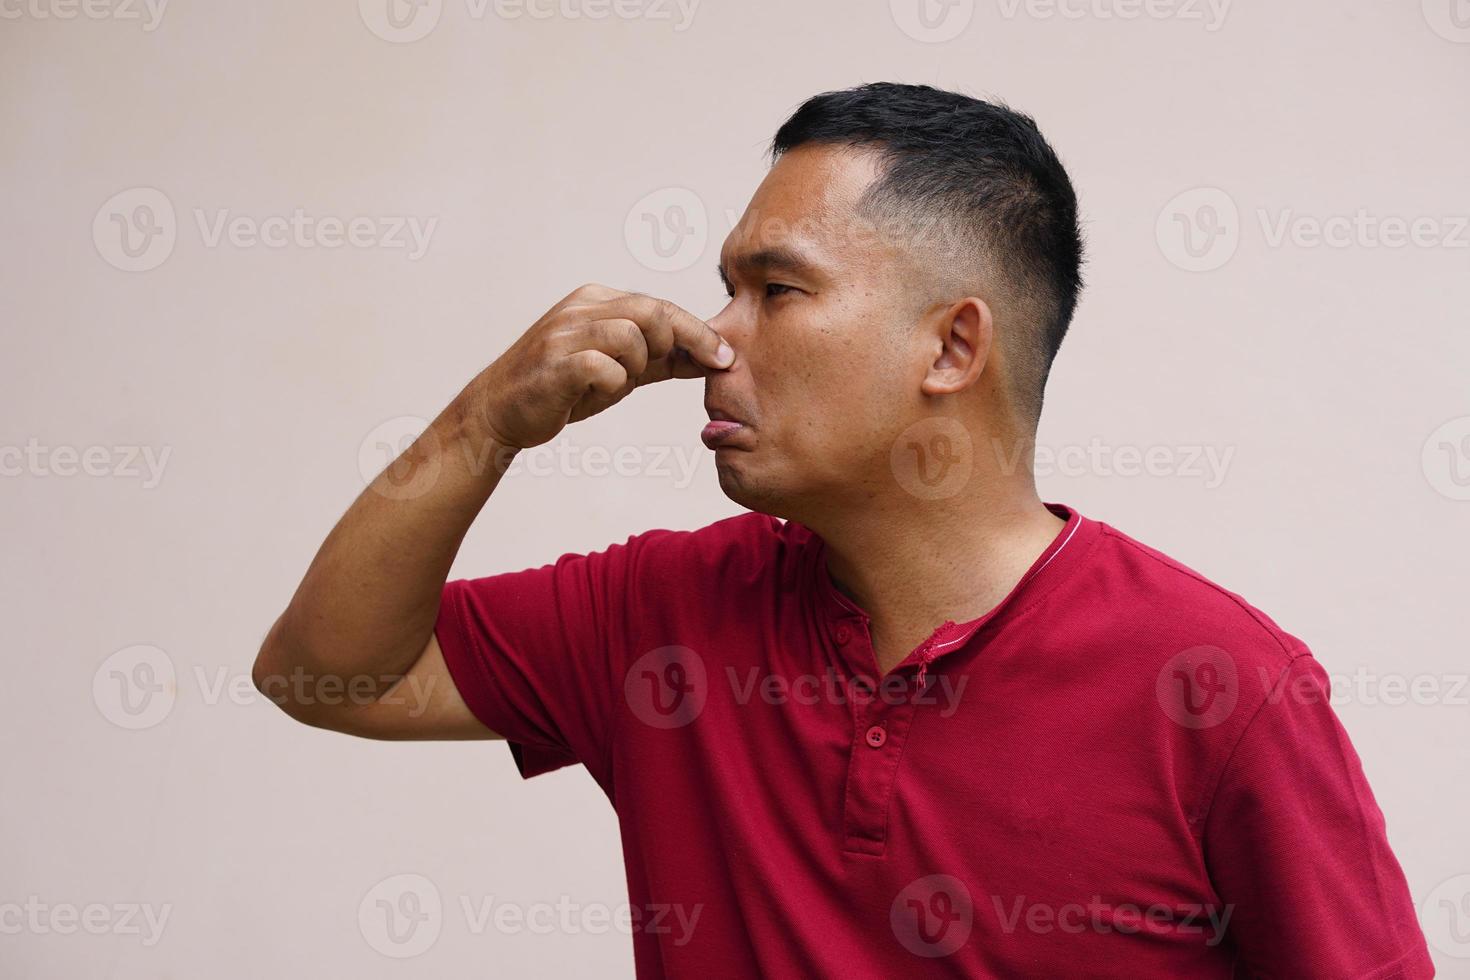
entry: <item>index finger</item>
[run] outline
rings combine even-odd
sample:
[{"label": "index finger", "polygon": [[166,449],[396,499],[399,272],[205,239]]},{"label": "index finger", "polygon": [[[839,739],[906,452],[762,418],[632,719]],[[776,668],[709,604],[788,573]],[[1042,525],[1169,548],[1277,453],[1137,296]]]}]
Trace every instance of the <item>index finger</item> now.
[{"label": "index finger", "polygon": [[635,293],[616,298],[605,304],[604,309],[611,311],[608,315],[624,317],[637,323],[647,335],[650,331],[670,332],[676,346],[685,349],[695,361],[707,367],[722,370],[731,366],[736,358],[733,349],[709,324],[668,300]]}]

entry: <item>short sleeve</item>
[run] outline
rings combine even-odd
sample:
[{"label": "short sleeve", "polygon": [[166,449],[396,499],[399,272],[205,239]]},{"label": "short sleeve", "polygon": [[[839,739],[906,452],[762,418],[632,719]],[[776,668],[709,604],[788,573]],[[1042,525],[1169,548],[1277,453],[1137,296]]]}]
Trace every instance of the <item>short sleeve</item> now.
[{"label": "short sleeve", "polygon": [[581,762],[605,789],[614,680],[619,674],[633,563],[647,537],[665,532],[650,532],[600,552],[566,555],[541,568],[446,583],[435,629],[450,675],[468,707],[483,724],[507,740],[522,776],[527,778]]},{"label": "short sleeve", "polygon": [[1316,659],[1304,652],[1287,667],[1246,729],[1225,766],[1206,822],[1204,848],[1211,880],[1230,917],[1225,930],[1238,951],[1237,976],[1312,978],[1416,978],[1434,975],[1406,880],[1387,842],[1384,819],[1367,784],[1357,755],[1330,704],[1328,678]]}]

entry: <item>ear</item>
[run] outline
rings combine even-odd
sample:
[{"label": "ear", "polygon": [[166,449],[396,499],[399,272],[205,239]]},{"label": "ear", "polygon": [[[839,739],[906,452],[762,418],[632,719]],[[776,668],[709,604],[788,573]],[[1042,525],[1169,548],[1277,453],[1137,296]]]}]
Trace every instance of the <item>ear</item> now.
[{"label": "ear", "polygon": [[939,353],[927,370],[920,389],[926,395],[956,394],[975,384],[987,363],[993,340],[993,316],[987,303],[975,297],[966,297],[944,310],[934,324],[935,337],[939,345]]}]

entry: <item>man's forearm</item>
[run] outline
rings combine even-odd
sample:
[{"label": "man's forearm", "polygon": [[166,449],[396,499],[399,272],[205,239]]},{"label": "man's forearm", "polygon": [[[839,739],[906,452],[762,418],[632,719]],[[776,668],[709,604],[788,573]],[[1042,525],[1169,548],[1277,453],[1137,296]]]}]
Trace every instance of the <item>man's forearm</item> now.
[{"label": "man's forearm", "polygon": [[[675,378],[693,378],[732,366],[735,352],[703,321],[667,301],[593,284],[582,285],[555,305],[462,391],[450,406],[357,499],[323,543],[291,601],[266,638],[253,670],[256,686],[299,719],[341,728],[344,715],[324,712],[321,699],[280,697],[274,691],[311,689],[323,680],[350,692],[349,703],[389,701],[381,696],[429,650],[442,588],[464,536],[519,448],[543,445],[570,423],[600,413],[642,385]],[[424,722],[419,716],[351,729],[391,738],[464,731],[465,705],[449,700],[449,721]],[[443,667],[432,655],[421,662],[431,674]]]},{"label": "man's forearm", "polygon": [[[254,668],[256,685],[302,673],[309,679],[339,678],[362,696],[378,697],[415,662],[432,633],[441,592],[463,537],[493,491],[516,450],[472,419],[463,394],[356,499],[322,544],[291,601],[266,638]],[[297,690],[297,685],[283,684],[280,690]]]}]

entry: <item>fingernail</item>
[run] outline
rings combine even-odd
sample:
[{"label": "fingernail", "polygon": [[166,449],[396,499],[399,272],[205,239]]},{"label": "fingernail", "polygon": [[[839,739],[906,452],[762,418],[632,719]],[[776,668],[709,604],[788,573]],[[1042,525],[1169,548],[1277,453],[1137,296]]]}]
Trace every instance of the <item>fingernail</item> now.
[{"label": "fingernail", "polygon": [[735,358],[735,354],[728,342],[721,340],[716,353],[716,358],[720,367],[727,367],[732,364]]}]

